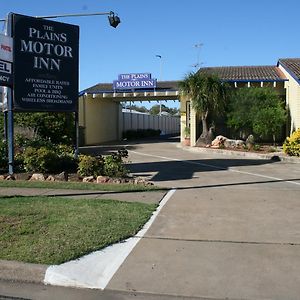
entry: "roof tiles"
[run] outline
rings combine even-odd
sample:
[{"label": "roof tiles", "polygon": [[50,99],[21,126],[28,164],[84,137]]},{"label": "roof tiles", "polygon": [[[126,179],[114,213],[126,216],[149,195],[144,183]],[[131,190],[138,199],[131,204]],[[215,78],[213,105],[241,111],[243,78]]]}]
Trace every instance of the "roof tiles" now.
[{"label": "roof tiles", "polygon": [[224,67],[210,67],[198,69],[200,73],[204,73],[215,74],[219,76],[221,80],[228,81],[282,81],[286,80],[286,78],[279,68],[275,66],[228,66]]},{"label": "roof tiles", "polygon": [[300,58],[287,58],[285,59],[279,59],[278,63],[284,66],[286,68],[284,69],[289,69],[300,81]]}]

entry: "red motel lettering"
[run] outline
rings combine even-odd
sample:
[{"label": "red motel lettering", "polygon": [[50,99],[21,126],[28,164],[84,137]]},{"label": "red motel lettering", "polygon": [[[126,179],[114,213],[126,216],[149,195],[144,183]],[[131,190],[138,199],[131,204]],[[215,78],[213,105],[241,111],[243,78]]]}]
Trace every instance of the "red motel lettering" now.
[{"label": "red motel lettering", "polygon": [[12,52],[12,48],[10,46],[1,44],[1,50],[8,51],[8,52]]}]

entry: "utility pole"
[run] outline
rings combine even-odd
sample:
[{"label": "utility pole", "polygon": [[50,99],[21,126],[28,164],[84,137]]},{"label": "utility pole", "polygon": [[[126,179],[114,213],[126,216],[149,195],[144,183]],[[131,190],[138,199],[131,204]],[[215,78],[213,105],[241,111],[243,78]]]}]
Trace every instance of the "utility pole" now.
[{"label": "utility pole", "polygon": [[205,44],[201,43],[197,43],[199,44],[195,44],[194,47],[195,49],[196,47],[197,52],[196,59],[197,59],[195,64],[192,65],[192,67],[195,67],[193,68],[198,69],[202,63],[201,64],[199,60],[200,56],[200,51],[201,47]]},{"label": "utility pole", "polygon": [[[159,80],[162,81],[162,77],[163,67],[162,56],[160,55],[156,55],[156,57],[160,59],[160,73]],[[161,116],[161,111],[162,113],[161,107],[162,109],[161,105],[161,101],[159,101],[159,108],[160,108],[159,112],[159,116]]]}]

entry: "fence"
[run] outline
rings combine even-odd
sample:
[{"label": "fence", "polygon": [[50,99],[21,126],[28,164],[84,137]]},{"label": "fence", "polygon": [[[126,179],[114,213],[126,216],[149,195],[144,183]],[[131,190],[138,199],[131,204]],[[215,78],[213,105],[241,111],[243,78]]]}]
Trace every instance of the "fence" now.
[{"label": "fence", "polygon": [[123,112],[123,131],[129,130],[146,129],[156,129],[154,130],[160,129],[163,134],[180,134],[180,116],[169,116],[161,115],[163,116],[144,114],[125,112]]}]

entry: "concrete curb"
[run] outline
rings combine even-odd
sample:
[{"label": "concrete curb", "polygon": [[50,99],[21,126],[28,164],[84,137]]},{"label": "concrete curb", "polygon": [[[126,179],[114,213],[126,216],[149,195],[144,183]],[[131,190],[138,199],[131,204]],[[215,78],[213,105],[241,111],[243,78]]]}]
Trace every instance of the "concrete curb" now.
[{"label": "concrete curb", "polygon": [[177,146],[177,147],[188,151],[193,152],[216,154],[220,154],[226,156],[234,156],[247,158],[256,159],[266,159],[285,162],[294,163],[300,163],[300,157],[291,157],[281,152],[275,152],[260,154],[262,153],[250,152],[236,151],[230,150],[198,147],[185,146],[180,143]]},{"label": "concrete curb", "polygon": [[26,282],[35,283],[43,283],[46,271],[49,266],[47,265],[27,263],[15,261],[0,260],[0,279],[8,281]]}]

